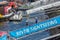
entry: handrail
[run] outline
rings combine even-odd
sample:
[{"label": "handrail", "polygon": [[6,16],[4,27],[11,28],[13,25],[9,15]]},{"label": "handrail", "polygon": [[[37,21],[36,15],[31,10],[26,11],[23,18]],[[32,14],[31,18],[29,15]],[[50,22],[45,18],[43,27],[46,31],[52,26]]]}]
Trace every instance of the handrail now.
[{"label": "handrail", "polygon": [[39,11],[43,10],[54,7],[59,6],[60,6],[60,1],[58,2],[52,3],[48,5],[43,6],[36,8],[25,11],[28,13],[26,14],[31,14],[36,12]]},{"label": "handrail", "polygon": [[50,39],[55,37],[60,36],[60,32],[59,34],[53,35],[52,36],[41,39],[41,40],[45,40]]}]

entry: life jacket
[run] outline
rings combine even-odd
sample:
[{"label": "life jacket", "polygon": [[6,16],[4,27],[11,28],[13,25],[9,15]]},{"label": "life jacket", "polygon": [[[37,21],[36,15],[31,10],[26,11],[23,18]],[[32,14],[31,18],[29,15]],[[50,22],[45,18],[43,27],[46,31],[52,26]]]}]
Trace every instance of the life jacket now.
[{"label": "life jacket", "polygon": [[11,7],[9,6],[5,6],[4,9],[4,14],[7,14],[9,9],[11,9]]},{"label": "life jacket", "polygon": [[9,2],[8,6],[5,6],[4,9],[4,13],[8,13],[8,10],[12,8],[12,5],[15,9],[17,7],[15,3],[16,2]]}]

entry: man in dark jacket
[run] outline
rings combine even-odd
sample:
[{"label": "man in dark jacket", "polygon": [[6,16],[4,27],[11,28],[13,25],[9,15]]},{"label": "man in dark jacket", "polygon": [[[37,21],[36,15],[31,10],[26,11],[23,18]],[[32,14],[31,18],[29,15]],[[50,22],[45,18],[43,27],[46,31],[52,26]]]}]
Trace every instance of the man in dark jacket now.
[{"label": "man in dark jacket", "polygon": [[34,2],[36,0],[27,0],[30,2]]}]

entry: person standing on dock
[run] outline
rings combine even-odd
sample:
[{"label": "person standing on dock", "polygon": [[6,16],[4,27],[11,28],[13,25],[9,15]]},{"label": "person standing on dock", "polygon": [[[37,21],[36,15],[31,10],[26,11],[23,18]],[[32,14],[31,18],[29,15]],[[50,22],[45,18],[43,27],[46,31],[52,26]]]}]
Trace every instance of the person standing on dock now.
[{"label": "person standing on dock", "polygon": [[26,26],[28,26],[28,20],[26,20]]},{"label": "person standing on dock", "polygon": [[35,17],[35,23],[38,23],[38,17]]}]

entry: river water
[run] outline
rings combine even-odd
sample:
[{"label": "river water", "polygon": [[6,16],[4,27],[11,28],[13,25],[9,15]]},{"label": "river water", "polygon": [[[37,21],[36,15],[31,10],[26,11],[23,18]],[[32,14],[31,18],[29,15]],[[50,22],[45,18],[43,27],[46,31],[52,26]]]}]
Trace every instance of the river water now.
[{"label": "river water", "polygon": [[[22,20],[23,21],[17,21],[19,22],[13,21],[0,22],[0,31],[5,31],[10,32],[11,31],[20,29],[28,26],[32,26],[32,25],[36,24],[35,21],[35,19],[33,18],[29,18],[28,21],[28,25],[26,25],[26,20],[28,19],[24,17]],[[31,35],[30,36],[19,39],[20,40],[37,40],[50,36],[50,32],[49,31],[45,31],[43,32],[39,32],[35,34]],[[43,19],[40,17],[38,17],[38,22],[42,22],[40,19],[44,20],[44,17]],[[36,16],[37,16],[37,15],[36,14]],[[42,15],[42,17],[43,17],[43,16]]]}]

